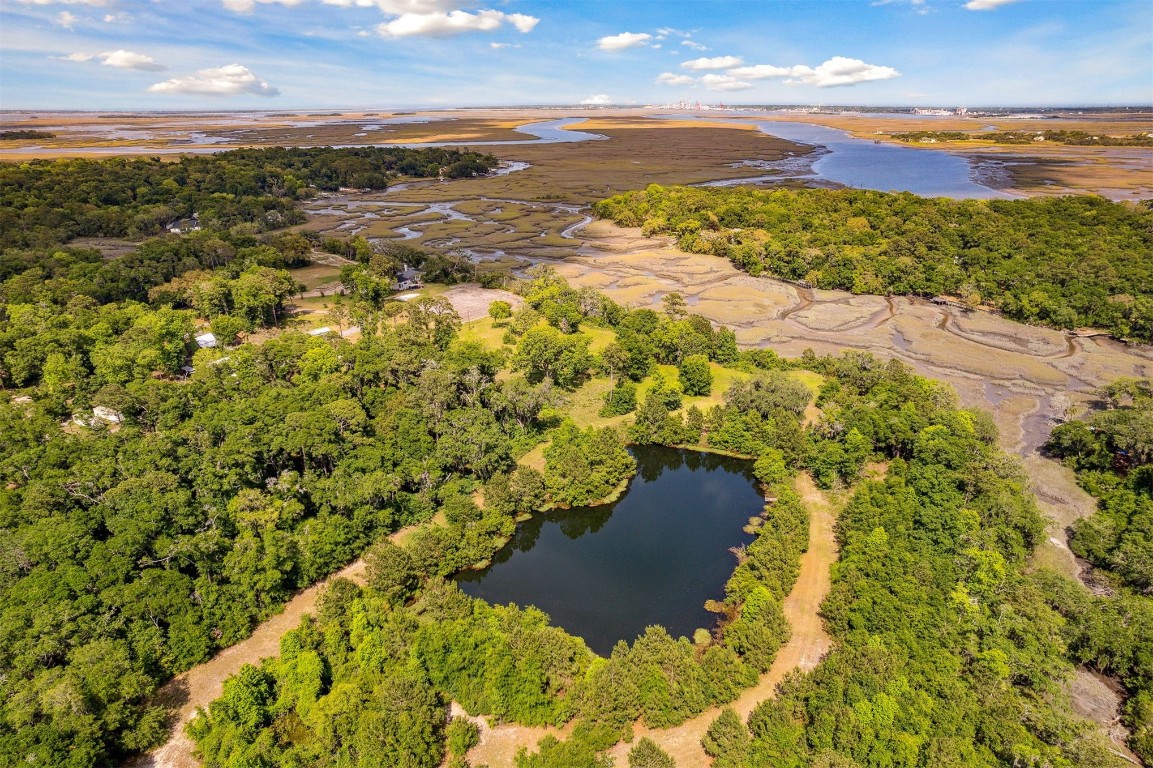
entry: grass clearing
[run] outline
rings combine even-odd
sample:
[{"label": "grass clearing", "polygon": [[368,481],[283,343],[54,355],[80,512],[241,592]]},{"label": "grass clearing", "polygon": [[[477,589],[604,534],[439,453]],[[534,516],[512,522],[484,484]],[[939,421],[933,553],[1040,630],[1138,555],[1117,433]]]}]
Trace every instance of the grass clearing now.
[{"label": "grass clearing", "polygon": [[503,321],[499,324],[490,317],[484,317],[463,324],[458,338],[462,341],[472,341],[477,342],[490,349],[510,349],[502,340],[507,328],[507,321]]}]

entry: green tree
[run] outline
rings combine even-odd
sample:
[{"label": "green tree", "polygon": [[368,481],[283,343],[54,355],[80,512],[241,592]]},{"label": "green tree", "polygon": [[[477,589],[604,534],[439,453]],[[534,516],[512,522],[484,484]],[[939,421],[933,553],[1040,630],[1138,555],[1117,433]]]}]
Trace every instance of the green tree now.
[{"label": "green tree", "polygon": [[707,396],[711,393],[713,377],[708,357],[704,355],[690,355],[684,359],[679,367],[679,382],[685,393],[690,396]]},{"label": "green tree", "polygon": [[512,317],[512,308],[509,302],[501,300],[497,300],[489,303],[488,314],[495,321],[500,321],[507,320]]},{"label": "green tree", "polygon": [[393,603],[402,602],[412,594],[418,583],[415,565],[409,553],[388,539],[384,539],[372,546],[365,555],[367,581],[369,585]]},{"label": "green tree", "polygon": [[629,768],[676,768],[676,762],[652,740],[647,737],[643,737],[630,750],[628,754]]}]

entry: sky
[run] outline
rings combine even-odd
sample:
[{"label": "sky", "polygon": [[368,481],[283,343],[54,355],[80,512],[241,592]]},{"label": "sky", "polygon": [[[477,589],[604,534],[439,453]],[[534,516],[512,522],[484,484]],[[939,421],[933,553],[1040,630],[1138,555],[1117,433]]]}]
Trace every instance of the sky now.
[{"label": "sky", "polygon": [[902,105],[919,106],[1153,105],[1153,0],[562,0],[0,0],[0,109],[186,110],[340,108],[390,109],[561,104],[662,104],[683,101],[718,104]]}]

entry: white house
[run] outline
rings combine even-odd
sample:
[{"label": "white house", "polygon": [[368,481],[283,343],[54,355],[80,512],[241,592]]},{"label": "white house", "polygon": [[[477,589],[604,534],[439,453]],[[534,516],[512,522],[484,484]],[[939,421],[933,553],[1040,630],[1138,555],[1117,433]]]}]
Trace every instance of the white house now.
[{"label": "white house", "polygon": [[218,346],[218,341],[214,334],[210,332],[195,336],[195,340],[199,348],[214,348]]},{"label": "white house", "polygon": [[396,282],[392,288],[397,291],[406,291],[416,289],[422,287],[422,272],[408,267],[405,264],[403,270],[398,274]]}]

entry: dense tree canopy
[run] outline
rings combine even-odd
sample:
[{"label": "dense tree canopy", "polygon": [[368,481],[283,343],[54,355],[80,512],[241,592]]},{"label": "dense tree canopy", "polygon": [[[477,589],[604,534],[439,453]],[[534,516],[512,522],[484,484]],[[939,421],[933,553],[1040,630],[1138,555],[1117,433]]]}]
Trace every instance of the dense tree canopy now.
[{"label": "dense tree canopy", "polygon": [[1075,719],[1062,699],[1060,680],[1069,669],[1062,637],[1062,620],[1023,565],[1043,530],[1042,519],[1025,491],[1022,472],[992,445],[995,433],[974,414],[956,409],[947,393],[897,366],[850,355],[813,362],[831,379],[821,394],[824,414],[815,431],[846,446],[853,430],[889,461],[886,478],[860,483],[836,524],[841,559],[833,572],[833,591],[821,608],[837,646],[811,674],[786,679],[777,698],[758,705],[745,724],[728,712],[714,721],[704,743],[719,765],[779,767],[817,765],[842,766],[1119,765],[1089,725]]},{"label": "dense tree canopy", "polygon": [[421,177],[464,177],[485,173],[497,165],[496,157],[452,149],[358,148],[347,149],[270,147],[182,157],[171,161],[159,158],[42,160],[0,164],[0,247],[44,247],[82,236],[129,237],[158,234],[166,225],[196,214],[201,227],[221,230],[242,222],[256,222],[265,230],[304,221],[293,201],[317,190],[334,191],[342,187],[381,190],[397,175]]},{"label": "dense tree canopy", "polygon": [[1082,590],[1069,588],[1056,581],[1050,583],[1054,604],[1070,619],[1068,635],[1072,655],[1078,660],[1119,678],[1131,695],[1123,714],[1132,734],[1129,745],[1147,761],[1153,760],[1153,615],[1153,380],[1124,378],[1109,384],[1101,394],[1109,408],[1094,412],[1082,421],[1072,421],[1055,428],[1045,448],[1078,471],[1078,482],[1097,499],[1097,512],[1074,523],[1069,548],[1098,568],[1112,587],[1110,595],[1094,597]]}]

